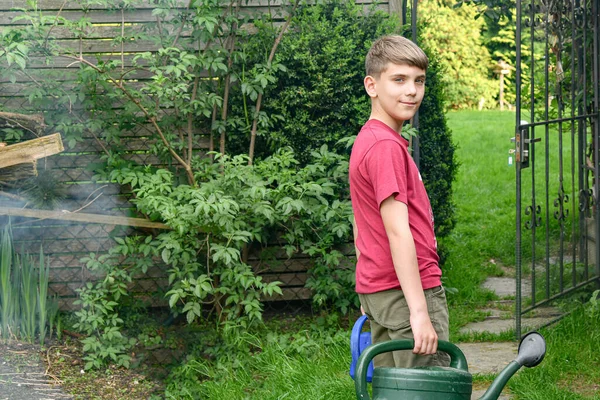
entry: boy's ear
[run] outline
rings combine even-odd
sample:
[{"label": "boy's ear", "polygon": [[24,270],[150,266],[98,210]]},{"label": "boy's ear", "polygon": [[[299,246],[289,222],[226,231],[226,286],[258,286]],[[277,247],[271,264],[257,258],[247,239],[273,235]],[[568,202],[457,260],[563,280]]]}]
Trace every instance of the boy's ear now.
[{"label": "boy's ear", "polygon": [[369,97],[373,98],[377,97],[376,85],[376,81],[374,77],[373,77],[369,75],[364,78],[364,86],[366,91],[369,96]]}]

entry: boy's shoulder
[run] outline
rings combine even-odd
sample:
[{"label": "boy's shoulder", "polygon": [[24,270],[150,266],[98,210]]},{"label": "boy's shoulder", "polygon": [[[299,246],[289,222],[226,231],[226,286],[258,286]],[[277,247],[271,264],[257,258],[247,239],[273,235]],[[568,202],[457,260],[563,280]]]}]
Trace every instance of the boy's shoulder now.
[{"label": "boy's shoulder", "polygon": [[[382,156],[387,157],[390,153],[387,152],[395,147],[398,150],[391,153],[401,156],[407,153],[408,142],[392,129],[381,121],[370,119],[363,127],[357,136],[352,148],[350,159],[350,169],[357,168],[368,158],[377,158]],[[384,156],[383,154],[389,154]]]}]

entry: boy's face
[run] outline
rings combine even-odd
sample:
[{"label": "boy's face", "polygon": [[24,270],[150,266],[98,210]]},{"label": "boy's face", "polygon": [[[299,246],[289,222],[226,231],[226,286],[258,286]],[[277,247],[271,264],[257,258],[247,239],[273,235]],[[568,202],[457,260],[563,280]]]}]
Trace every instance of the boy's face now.
[{"label": "boy's face", "polygon": [[399,132],[403,122],[411,119],[418,109],[424,97],[425,83],[425,71],[415,66],[403,65],[389,63],[378,79],[368,75],[364,80],[365,88],[372,100],[372,107],[371,118],[380,120]]}]

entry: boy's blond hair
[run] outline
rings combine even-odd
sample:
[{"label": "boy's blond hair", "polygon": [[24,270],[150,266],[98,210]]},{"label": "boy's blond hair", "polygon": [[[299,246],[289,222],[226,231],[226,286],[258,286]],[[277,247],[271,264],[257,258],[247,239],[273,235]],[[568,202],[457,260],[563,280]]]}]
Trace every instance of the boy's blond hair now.
[{"label": "boy's blond hair", "polygon": [[365,66],[367,75],[379,78],[381,73],[387,68],[388,63],[413,66],[417,67],[426,71],[428,66],[428,59],[423,50],[410,40],[399,35],[389,35],[380,38],[373,43],[366,57]]}]

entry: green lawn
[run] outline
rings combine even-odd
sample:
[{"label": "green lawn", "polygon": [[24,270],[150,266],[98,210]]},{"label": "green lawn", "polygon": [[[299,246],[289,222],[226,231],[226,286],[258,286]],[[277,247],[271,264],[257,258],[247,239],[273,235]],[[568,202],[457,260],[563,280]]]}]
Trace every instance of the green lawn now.
[{"label": "green lawn", "polygon": [[[441,241],[449,253],[444,269],[444,285],[457,290],[449,298],[451,317],[451,340],[465,340],[457,332],[461,326],[484,315],[480,310],[492,296],[478,287],[487,276],[503,274],[502,268],[514,267],[515,221],[515,167],[508,165],[508,151],[512,146],[515,118],[512,112],[476,111],[462,111],[448,113],[448,120],[458,147],[457,158],[461,165],[455,186],[457,224],[452,236]],[[178,371],[180,378],[170,385],[168,398],[225,400],[252,399],[317,399],[330,400],[355,398],[353,382],[347,374],[350,360],[348,330],[335,332],[330,328],[307,323],[295,333],[279,334],[272,331],[253,338],[255,350],[251,357],[209,366],[208,362],[193,362]],[[522,370],[510,380],[509,386],[516,399],[600,399],[600,354],[597,347],[600,342],[600,305],[593,306],[589,304],[566,317],[554,327],[540,330],[547,339],[548,350],[545,360],[536,368]],[[493,341],[507,338],[492,336]]]}]

